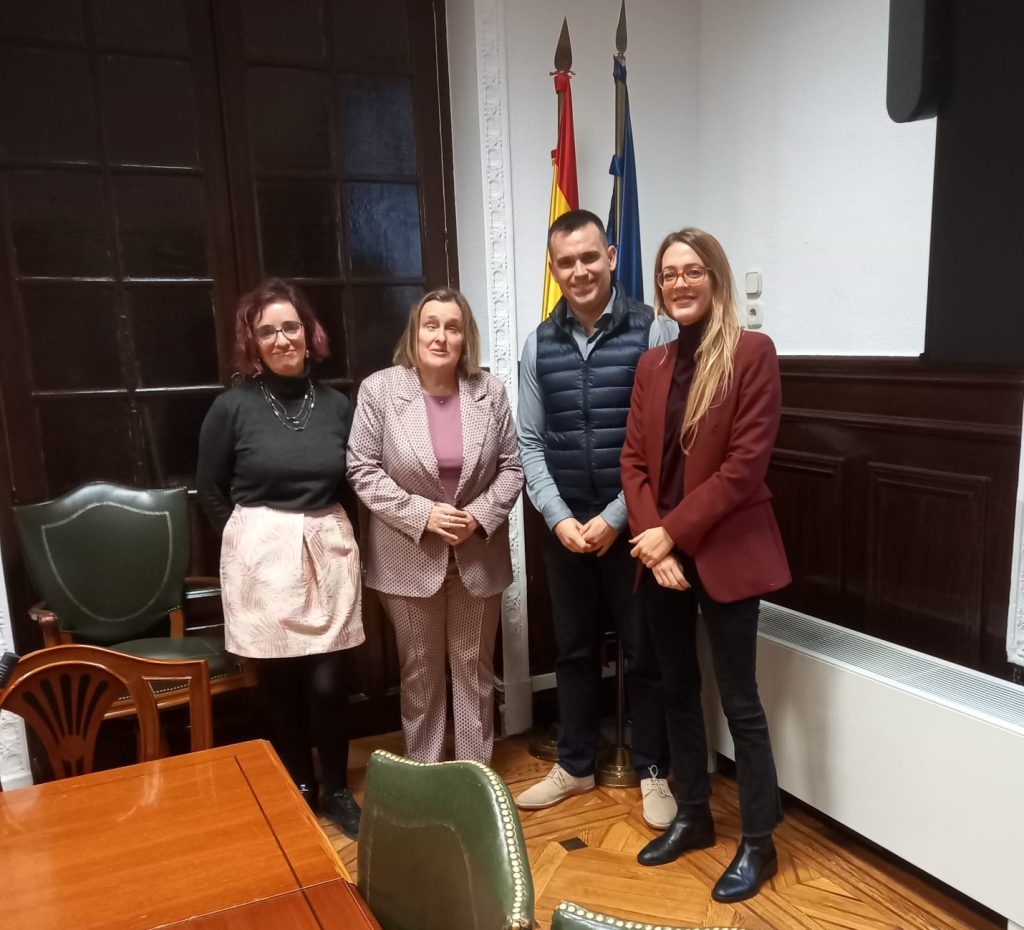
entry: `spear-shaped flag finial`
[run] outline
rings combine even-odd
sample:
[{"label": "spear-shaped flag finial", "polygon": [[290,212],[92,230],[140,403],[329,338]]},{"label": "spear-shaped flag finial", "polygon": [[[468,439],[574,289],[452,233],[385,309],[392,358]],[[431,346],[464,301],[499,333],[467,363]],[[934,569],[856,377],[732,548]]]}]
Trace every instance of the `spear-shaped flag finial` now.
[{"label": "spear-shaped flag finial", "polygon": [[[552,181],[548,226],[567,211],[579,209],[579,204],[571,91],[571,78],[572,54],[567,22],[564,18],[554,58],[553,82],[557,97],[558,123],[556,147],[551,151]],[[541,319],[547,318],[562,296],[560,289],[551,274],[549,262],[545,260]]]},{"label": "spear-shaped flag finial", "polygon": [[625,0],[622,0],[617,28],[615,37],[617,54],[619,56],[624,56],[627,48],[627,29],[625,5]]},{"label": "spear-shaped flag finial", "polygon": [[556,72],[567,72],[571,70],[572,64],[572,52],[567,20],[564,18],[555,52],[554,61],[554,67]]},{"label": "spear-shaped flag finial", "polygon": [[628,296],[643,301],[642,266],[635,157],[626,76],[625,55],[627,40],[625,9],[625,0],[622,1],[616,35],[616,54],[613,59],[613,76],[615,87],[615,151],[611,162],[610,171],[614,178],[611,204],[607,229],[609,241],[617,249],[617,262],[614,274],[617,286]]}]

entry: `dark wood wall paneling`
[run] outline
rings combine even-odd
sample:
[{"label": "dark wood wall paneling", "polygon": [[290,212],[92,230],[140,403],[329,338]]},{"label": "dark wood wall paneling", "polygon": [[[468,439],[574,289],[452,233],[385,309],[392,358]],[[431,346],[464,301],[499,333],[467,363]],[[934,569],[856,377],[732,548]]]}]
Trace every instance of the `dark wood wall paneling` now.
[{"label": "dark wood wall paneling", "polygon": [[[30,595],[11,518],[11,505],[46,499],[89,480],[111,480],[143,486],[192,485],[199,427],[212,399],[232,375],[233,303],[268,273],[293,279],[307,291],[331,341],[331,356],[320,375],[353,398],[361,378],[387,364],[409,307],[427,286],[457,282],[445,25],[443,0],[130,0],[8,0],[0,14],[0,369],[3,417],[0,438],[0,530],[17,644],[24,652],[40,642],[25,612]],[[375,596],[366,601],[367,645],[351,661],[357,730],[385,730],[397,724],[397,664],[392,639]],[[218,545],[198,511],[193,514],[193,570],[216,573]]]},{"label": "dark wood wall paneling", "polygon": [[795,581],[774,599],[794,609],[1000,677],[1009,677],[1005,643],[1024,376],[934,367],[916,359],[782,358],[784,408],[782,422],[768,477]]},{"label": "dark wood wall paneling", "polygon": [[173,486],[191,481],[199,423],[220,386],[216,316],[229,312],[238,284],[226,202],[227,187],[214,52],[207,4],[202,0],[174,3],[61,0],[44,5],[21,2],[5,4],[0,21],[0,227],[4,239],[0,270],[0,327],[3,333],[0,384],[5,414],[1,437],[10,469],[3,486],[2,540],[16,639],[22,649],[38,644],[38,634],[25,615],[27,586],[10,517],[10,505],[45,499],[89,480],[105,479],[146,486]]},{"label": "dark wood wall paneling", "polygon": [[[773,597],[776,602],[816,617],[1004,678],[1011,678],[1005,643],[1024,376],[930,366],[919,359],[782,357],[783,407],[781,426],[767,478],[794,578],[793,584]],[[527,504],[526,528],[531,674],[553,671],[555,652],[544,569],[539,546],[547,530],[538,514]]]}]

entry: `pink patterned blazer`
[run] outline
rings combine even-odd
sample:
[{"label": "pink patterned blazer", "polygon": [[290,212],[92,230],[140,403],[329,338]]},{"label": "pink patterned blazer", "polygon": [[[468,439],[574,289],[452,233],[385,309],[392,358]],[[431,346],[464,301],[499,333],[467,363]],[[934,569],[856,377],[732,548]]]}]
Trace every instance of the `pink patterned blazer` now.
[{"label": "pink patterned blazer", "polygon": [[[364,554],[366,586],[388,594],[426,598],[439,591],[448,568],[450,545],[425,527],[433,505],[444,499],[420,383],[415,370],[396,365],[371,375],[361,384],[349,441],[346,477],[371,514]],[[512,416],[504,387],[496,377],[484,372],[469,378],[459,377],[463,462],[454,505],[473,514],[481,528],[453,550],[461,578],[470,593],[481,598],[500,593],[512,580],[507,517],[522,488],[523,478]]]}]

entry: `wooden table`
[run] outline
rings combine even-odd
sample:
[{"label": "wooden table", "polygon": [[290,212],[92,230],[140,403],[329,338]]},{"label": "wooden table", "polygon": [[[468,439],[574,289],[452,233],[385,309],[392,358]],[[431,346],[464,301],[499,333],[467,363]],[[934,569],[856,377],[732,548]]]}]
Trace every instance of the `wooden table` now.
[{"label": "wooden table", "polygon": [[156,927],[225,930],[245,928],[331,930],[378,927],[351,883],[345,868],[268,743],[254,741],[0,793],[0,928],[31,930],[149,930]]}]

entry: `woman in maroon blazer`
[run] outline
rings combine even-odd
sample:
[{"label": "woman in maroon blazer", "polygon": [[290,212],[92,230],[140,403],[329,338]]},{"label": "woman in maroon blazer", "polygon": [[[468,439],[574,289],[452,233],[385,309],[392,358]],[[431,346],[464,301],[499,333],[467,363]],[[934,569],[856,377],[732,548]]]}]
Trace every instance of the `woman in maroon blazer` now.
[{"label": "woman in maroon blazer", "polygon": [[706,768],[707,754],[695,633],[698,605],[706,621],[722,703],[735,745],[743,838],[732,862],[713,890],[715,900],[733,902],[752,897],[778,867],[771,833],[783,818],[769,733],[756,682],[756,653],[759,598],[790,583],[789,569],[764,480],[780,419],[781,397],[778,361],[769,337],[739,329],[729,263],[719,242],[705,231],[689,228],[668,235],[657,253],[655,309],[681,324],[677,342],[647,351],[638,362],[621,465],[623,485],[638,566],[639,588],[661,665],[679,813],[666,832],[639,852],[639,862],[653,866],[675,860],[685,851],[714,845],[716,836],[709,805],[711,787]]}]

